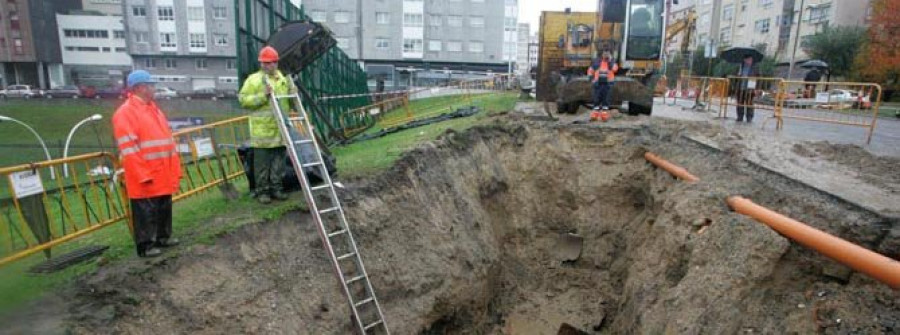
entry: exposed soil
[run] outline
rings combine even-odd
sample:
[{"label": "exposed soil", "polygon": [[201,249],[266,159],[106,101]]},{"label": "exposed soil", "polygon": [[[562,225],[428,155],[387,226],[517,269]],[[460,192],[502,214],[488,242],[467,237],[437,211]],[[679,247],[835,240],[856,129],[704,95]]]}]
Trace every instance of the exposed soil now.
[{"label": "exposed soil", "polygon": [[793,149],[796,154],[811,158],[818,158],[833,162],[844,166],[855,172],[858,177],[872,184],[877,185],[888,190],[892,193],[900,193],[900,158],[874,156],[858,146],[845,144],[832,144],[825,142],[813,142],[805,145],[796,144]]},{"label": "exposed soil", "polygon": [[[891,257],[900,258],[900,223],[751,164],[734,148],[713,151],[681,135],[698,132],[695,125],[678,122],[648,122],[645,117],[609,125],[564,125],[512,115],[498,119],[494,125],[448,134],[405,155],[391,170],[369,179],[350,181],[341,195],[371,277],[393,334],[555,334],[564,321],[589,333],[847,333],[888,334],[900,331],[900,293],[789,241],[762,224],[727,209],[724,198],[736,194]],[[297,212],[276,222],[248,226],[220,239],[215,245],[181,249],[177,256],[155,261],[112,265],[76,284],[77,293],[65,295],[64,329],[76,334],[117,333],[138,334],[221,333],[352,334],[349,312],[308,215]],[[703,180],[693,184],[680,182],[641,159],[647,149],[685,167]],[[583,251],[575,262],[558,261],[559,237],[570,232],[584,238]]]}]

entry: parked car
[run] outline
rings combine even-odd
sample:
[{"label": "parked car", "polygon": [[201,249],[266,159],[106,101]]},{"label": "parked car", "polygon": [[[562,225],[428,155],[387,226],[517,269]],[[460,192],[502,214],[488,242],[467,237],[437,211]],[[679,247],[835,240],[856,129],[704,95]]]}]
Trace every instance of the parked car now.
[{"label": "parked car", "polygon": [[173,89],[169,87],[156,87],[156,90],[155,95],[156,99],[161,99],[170,100],[178,97],[178,92]]},{"label": "parked car", "polygon": [[109,86],[111,87],[106,87],[95,90],[93,98],[98,99],[102,98],[107,99],[123,99],[126,97],[126,93],[124,89],[120,87],[115,87]]},{"label": "parked car", "polygon": [[185,95],[185,100],[200,99],[208,99],[214,101],[219,99],[226,98],[223,92],[218,91],[214,88],[202,88],[193,91],[192,93]]},{"label": "parked car", "polygon": [[54,88],[44,91],[43,97],[49,99],[58,98],[56,97],[65,98],[70,98],[77,99],[82,97],[82,93],[80,89],[76,86],[72,85],[68,85]]},{"label": "parked car", "polygon": [[829,102],[834,103],[838,103],[842,105],[849,105],[856,109],[867,109],[872,107],[868,96],[860,96],[859,92],[843,89],[833,89],[828,91],[829,95]]},{"label": "parked car", "polygon": [[5,89],[0,91],[0,99],[15,98],[19,98],[30,99],[35,97],[39,97],[44,93],[41,90],[35,89],[28,85],[10,85]]}]

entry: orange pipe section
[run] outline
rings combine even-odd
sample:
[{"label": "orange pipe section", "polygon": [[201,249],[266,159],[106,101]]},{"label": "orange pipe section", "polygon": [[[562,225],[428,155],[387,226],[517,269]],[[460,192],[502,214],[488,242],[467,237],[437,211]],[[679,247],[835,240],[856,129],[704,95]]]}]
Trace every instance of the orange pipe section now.
[{"label": "orange pipe section", "polygon": [[695,182],[700,180],[685,169],[666,160],[650,152],[646,152],[644,155],[645,159],[658,167],[665,170],[674,176],[685,181],[690,182]]},{"label": "orange pipe section", "polygon": [[869,250],[785,216],[756,204],[749,200],[738,196],[732,196],[727,199],[727,204],[737,212],[751,217],[799,243],[860,272],[864,273],[896,290],[900,288],[900,262]]}]

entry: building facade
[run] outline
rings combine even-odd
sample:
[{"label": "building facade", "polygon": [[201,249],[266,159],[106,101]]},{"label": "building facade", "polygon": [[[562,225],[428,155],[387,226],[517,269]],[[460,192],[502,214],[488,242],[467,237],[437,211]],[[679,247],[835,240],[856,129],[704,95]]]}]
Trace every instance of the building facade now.
[{"label": "building facade", "polygon": [[238,89],[236,63],[235,28],[235,10],[233,0],[122,0],[125,21],[126,37],[126,48],[131,56],[134,69],[144,69],[150,71],[161,86],[166,86],[181,92],[190,92],[201,89],[212,88],[222,91],[233,91]]},{"label": "building facade", "polygon": [[56,14],[63,65],[63,83],[84,86],[104,87],[121,86],[125,74],[129,72],[132,66],[132,60],[127,52],[125,39],[126,35],[122,16],[103,15],[98,12],[84,12],[76,15],[64,14]]},{"label": "building facade", "polygon": [[531,38],[530,24],[526,23],[520,23],[518,26],[518,40],[517,47],[516,68],[516,72],[528,72],[530,68],[529,57],[529,50],[528,46]]},{"label": "building facade", "polygon": [[81,0],[0,0],[0,85],[5,86],[16,84],[25,84],[44,89],[62,85],[63,70],[55,13],[64,13],[81,8]]},{"label": "building facade", "polygon": [[370,1],[304,0],[302,4],[306,13],[315,21],[322,23],[333,32],[339,46],[353,59],[358,60],[372,78],[369,84],[374,85],[376,78],[384,80],[388,89],[401,86],[425,84],[463,77],[471,74],[491,72],[507,72],[516,60],[518,39],[517,30],[518,0],[388,0]]},{"label": "building facade", "polygon": [[82,0],[82,7],[84,11],[89,11],[101,13],[107,15],[115,15],[122,16],[123,12],[122,4],[122,0]]}]

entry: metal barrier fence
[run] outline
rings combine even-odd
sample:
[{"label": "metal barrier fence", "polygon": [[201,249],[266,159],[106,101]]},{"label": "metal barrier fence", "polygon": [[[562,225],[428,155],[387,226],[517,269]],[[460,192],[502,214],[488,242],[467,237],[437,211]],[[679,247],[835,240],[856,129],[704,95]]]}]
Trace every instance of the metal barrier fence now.
[{"label": "metal barrier fence", "polygon": [[[778,96],[781,82],[783,82],[783,78],[757,77],[738,77],[728,76],[728,93],[729,97],[727,105],[734,107],[735,114],[755,114],[755,110],[769,110],[774,111],[776,108],[776,97]],[[727,107],[720,116],[725,118],[732,109]]]},{"label": "metal barrier fence", "polygon": [[677,104],[678,98],[687,99],[694,102],[694,108],[698,109],[703,108],[707,110],[715,106],[722,117],[727,107],[728,91],[728,80],[724,78],[704,77],[684,75],[677,80],[675,89],[667,91],[664,97],[664,103],[666,98],[672,98],[672,105]]},{"label": "metal barrier fence", "polygon": [[777,121],[777,129],[782,129],[786,118],[862,127],[867,128],[866,143],[870,143],[877,123],[877,119],[882,97],[882,89],[880,85],[871,83],[781,81],[779,87],[779,93],[777,97],[775,117]]},{"label": "metal barrier fence", "polygon": [[78,237],[83,236],[121,221],[129,222],[130,212],[124,190],[114,178],[118,165],[118,159],[110,153],[101,152],[72,157],[9,167],[0,169],[0,192],[3,196],[0,205],[0,264],[2,266],[41,251],[49,258],[51,248]]},{"label": "metal barrier fence", "polygon": [[179,190],[173,197],[173,201],[178,201],[227,182],[244,175],[244,170],[236,149],[249,139],[249,117],[243,116],[222,121],[198,127],[181,130],[173,133],[179,152],[182,156],[182,162],[183,176]]}]

